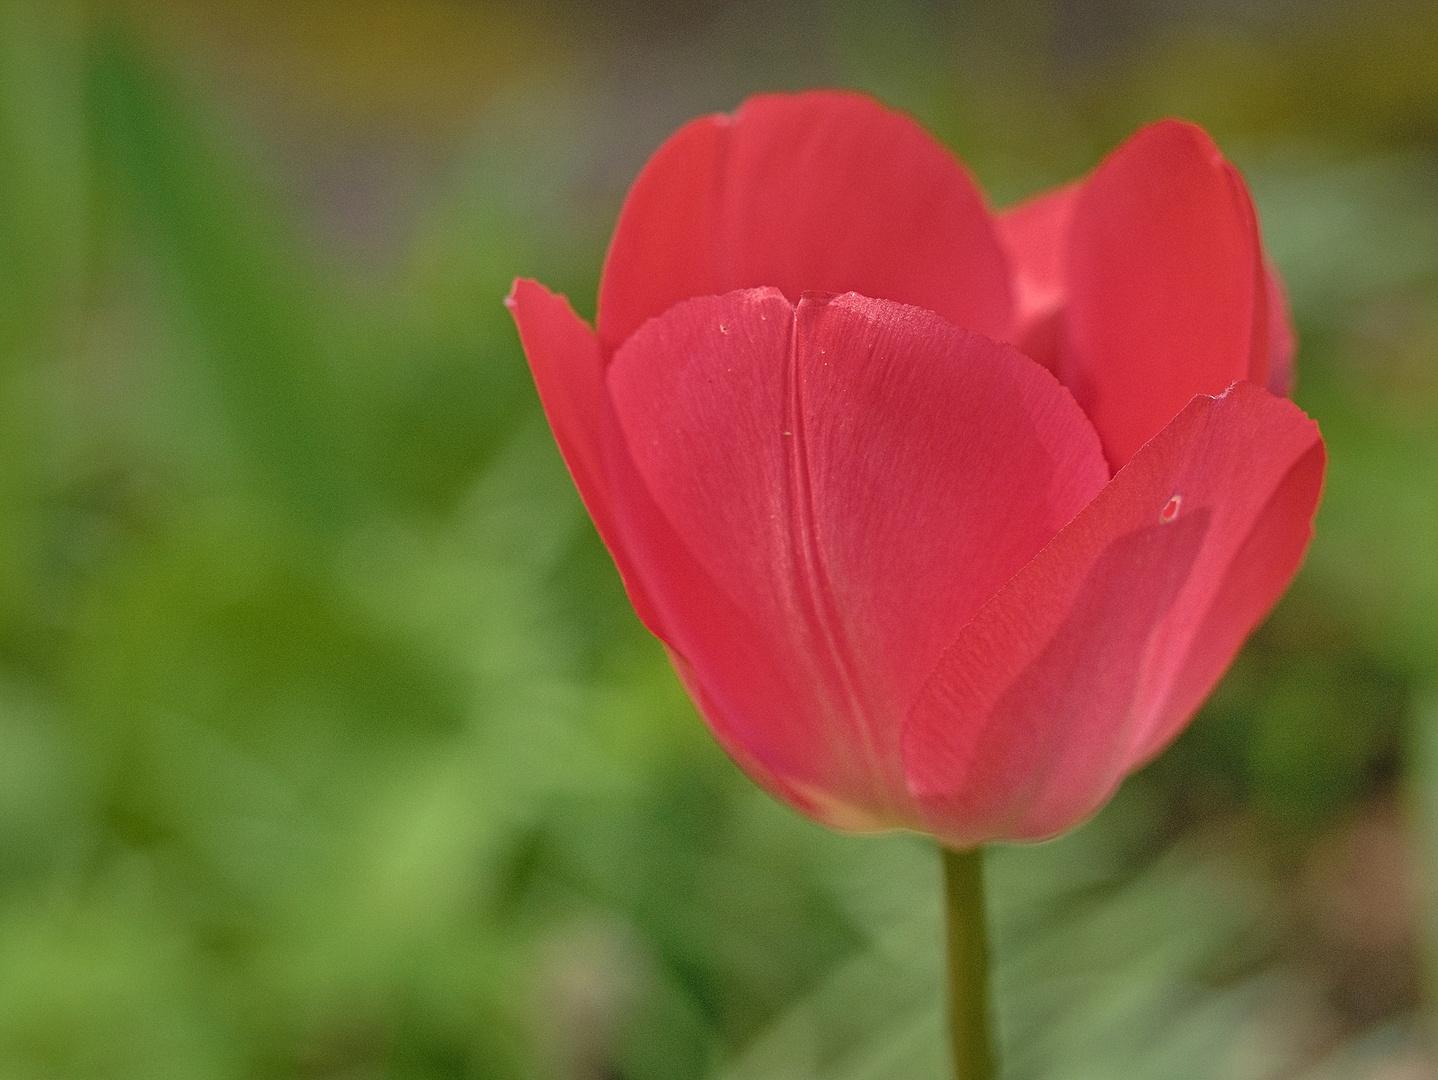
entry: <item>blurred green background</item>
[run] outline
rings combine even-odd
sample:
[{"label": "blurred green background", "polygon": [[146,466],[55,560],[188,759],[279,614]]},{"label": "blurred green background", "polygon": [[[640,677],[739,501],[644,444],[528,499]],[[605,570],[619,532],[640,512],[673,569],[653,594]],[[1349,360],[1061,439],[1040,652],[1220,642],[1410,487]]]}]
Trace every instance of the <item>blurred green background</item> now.
[{"label": "blurred green background", "polygon": [[1140,122],[1173,113],[1204,123],[1249,177],[1301,331],[1297,400],[1321,422],[1333,460],[1317,538],[1302,576],[1187,734],[1095,820],[1059,842],[992,853],[996,980],[1008,1078],[1432,1079],[1424,985],[1438,955],[1423,866],[1438,863],[1438,4],[1377,0],[1020,0],[964,5],[833,0],[619,0],[601,8],[575,0],[277,0],[111,4],[0,0],[0,1078],[586,1080],[938,1080],[943,1077],[937,859],[919,837],[835,837],[766,799],[716,749],[627,603],[546,431],[502,298],[515,274],[538,276],[592,315],[598,267],[623,191],[649,152],[681,122],[762,89],[856,85],[914,113],[968,161],[998,205],[1081,173]]}]

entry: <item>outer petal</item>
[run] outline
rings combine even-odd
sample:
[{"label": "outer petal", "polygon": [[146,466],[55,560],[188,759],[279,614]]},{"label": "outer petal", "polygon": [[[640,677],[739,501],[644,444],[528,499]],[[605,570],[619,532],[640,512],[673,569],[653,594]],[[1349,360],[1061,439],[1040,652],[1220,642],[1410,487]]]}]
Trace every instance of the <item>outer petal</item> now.
[{"label": "outer petal", "polygon": [[925,809],[932,831],[948,843],[964,846],[992,839],[1034,839],[1058,833],[1096,810],[1128,771],[1154,753],[1183,725],[1296,571],[1307,543],[1322,481],[1323,447],[1315,425],[1294,405],[1242,381],[1217,398],[1198,396],[1116,476],[1106,489],[960,632],[910,710],[902,744],[912,790]]},{"label": "outer petal", "polygon": [[1118,469],[1197,394],[1217,394],[1239,378],[1266,384],[1268,323],[1267,297],[1255,214],[1241,179],[1200,129],[1177,121],[1166,121],[1141,130],[1105,160],[1083,185],[1073,209],[1066,273],[1068,300],[1059,373],[1097,426],[1111,464]]},{"label": "outer petal", "polygon": [[634,573],[618,536],[604,462],[602,435],[605,400],[602,360],[595,332],[573,311],[566,298],[531,280],[517,278],[505,303],[515,320],[543,407],[567,466],[599,534],[613,556],[636,612],[653,634],[664,637],[655,608]]},{"label": "outer petal", "polygon": [[[861,832],[884,831],[889,822],[875,816],[871,809],[853,806],[810,784],[805,779],[774,768],[774,762],[761,743],[758,747],[749,742],[750,731],[743,713],[732,701],[711,695],[682,654],[669,647],[669,657],[679,679],[725,752],[764,790],[816,820],[842,831]],[[790,690],[767,656],[744,655],[757,641],[752,638],[730,653],[728,660],[746,665],[753,683],[767,683],[783,701]],[[723,611],[727,606],[724,596],[716,592],[688,598],[692,608],[710,617],[702,624],[717,627],[728,624],[711,618],[716,610]],[[732,625],[742,625],[742,618],[737,618]]]},{"label": "outer petal", "polygon": [[1057,370],[1062,315],[1066,300],[1065,276],[1069,225],[1081,186],[1078,181],[1033,197],[996,216],[996,227],[1011,266],[1015,295],[1014,326],[1008,338],[1022,351],[1051,370]]},{"label": "outer petal", "polygon": [[[606,393],[603,442],[605,471],[627,558],[642,570],[644,582],[654,597],[654,624],[666,627],[662,637],[678,675],[723,747],[762,787],[815,818],[842,830],[874,830],[885,826],[865,806],[850,805],[823,794],[812,782],[801,759],[797,767],[783,734],[754,723],[753,701],[777,715],[796,716],[810,706],[746,611],[741,610],[695,558],[658,506],[635,466],[613,405]],[[744,673],[737,685],[701,685],[687,656],[696,655],[708,668]]]},{"label": "outer petal", "polygon": [[534,280],[516,279],[505,303],[515,321],[550,426],[586,506],[607,541],[612,532],[607,486],[604,480],[601,443],[603,384],[603,366],[596,337],[588,325],[575,313],[565,297],[553,293]]},{"label": "outer petal", "polygon": [[[825,807],[824,820],[871,825],[922,825],[903,772],[899,740],[904,709],[960,626],[1103,487],[1108,473],[1094,432],[1072,399],[1047,372],[1010,348],[957,328],[928,311],[853,295],[805,298],[795,310],[777,289],[688,300],[642,328],[614,357],[607,376],[611,400],[634,466],[662,521],[623,514],[645,534],[625,540],[653,594],[691,607],[662,614],[672,645],[688,661],[688,680],[706,713],[794,787]],[[692,598],[708,588],[722,594],[700,609]],[[664,545],[650,542],[654,530],[673,528]]]},{"label": "outer petal", "polygon": [[1268,264],[1265,275],[1268,317],[1268,359],[1267,386],[1271,393],[1281,396],[1289,396],[1293,381],[1293,361],[1297,344],[1291,318],[1286,288],[1276,268]]},{"label": "outer petal", "polygon": [[616,349],[649,318],[690,297],[723,294],[737,289],[776,286],[794,303],[806,291],[855,292],[924,307],[970,329],[1002,339],[1009,329],[1011,303],[1007,267],[980,194],[958,161],[908,117],[854,92],[816,91],[798,95],[767,95],[750,98],[734,116],[713,115],[688,123],[655,154],[629,192],[608,256],[600,289],[598,329],[607,354]]},{"label": "outer petal", "polygon": [[[623,443],[613,437],[617,430],[608,401],[597,337],[564,299],[532,281],[517,280],[506,303],[515,319],[547,417],[580,494],[619,569],[637,613],[651,632],[665,641],[677,671],[710,719],[719,741],[760,785],[807,813],[841,828],[855,824],[848,818],[826,819],[824,808],[772,771],[763,754],[740,741],[725,724],[721,710],[708,706],[690,678],[688,664],[672,644],[663,613],[677,624],[727,626],[735,631],[729,659],[750,669],[756,686],[782,700],[787,691],[769,658],[756,650],[757,635],[744,632],[742,615],[732,610],[668,530],[637,481]],[[657,549],[669,573],[655,583],[670,590],[656,604],[634,571],[634,561],[616,523],[621,516],[630,522],[629,532],[638,538],[637,557],[653,563]]]}]

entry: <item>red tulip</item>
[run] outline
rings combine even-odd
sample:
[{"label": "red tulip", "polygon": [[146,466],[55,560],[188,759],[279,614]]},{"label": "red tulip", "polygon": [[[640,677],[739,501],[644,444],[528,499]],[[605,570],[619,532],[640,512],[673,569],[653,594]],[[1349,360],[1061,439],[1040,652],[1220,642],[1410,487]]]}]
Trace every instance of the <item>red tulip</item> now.
[{"label": "red tulip", "polygon": [[843,829],[918,828],[952,847],[1051,836],[1083,819],[1180,731],[1296,571],[1309,540],[1326,460],[1317,426],[1284,396],[1293,346],[1281,285],[1266,264],[1247,187],[1199,128],[1169,120],[1139,131],[1084,179],[994,216],[961,165],[908,118],[852,93],[752,97],[735,115],[694,120],[659,149],[629,192],[603,271],[596,332],[537,282],[518,280],[509,301],[556,440],[643,622],[666,645],[677,672],[721,743],[762,786],[814,818]]}]

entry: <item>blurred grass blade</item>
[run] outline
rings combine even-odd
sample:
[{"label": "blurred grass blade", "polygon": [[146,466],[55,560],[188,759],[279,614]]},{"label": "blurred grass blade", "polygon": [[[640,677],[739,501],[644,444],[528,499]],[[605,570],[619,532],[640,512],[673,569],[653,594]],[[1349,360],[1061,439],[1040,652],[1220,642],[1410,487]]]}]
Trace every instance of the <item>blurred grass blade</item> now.
[{"label": "blurred grass blade", "polygon": [[343,439],[344,384],[331,375],[324,334],[329,302],[316,285],[317,269],[299,259],[297,238],[285,228],[276,204],[257,189],[255,169],[243,167],[189,111],[181,85],[153,64],[136,36],[118,21],[104,22],[93,36],[89,92],[91,120],[102,175],[113,187],[113,198],[136,213],[143,237],[152,243],[168,286],[179,292],[179,309],[191,322],[202,355],[230,412],[231,437],[245,450],[262,483],[271,486],[300,518],[317,524],[332,523],[353,510]]},{"label": "blurred grass blade", "polygon": [[8,366],[21,351],[31,349],[58,333],[82,295],[84,282],[87,184],[82,105],[83,24],[78,6],[62,1],[44,5],[17,0],[0,0],[0,362]]}]

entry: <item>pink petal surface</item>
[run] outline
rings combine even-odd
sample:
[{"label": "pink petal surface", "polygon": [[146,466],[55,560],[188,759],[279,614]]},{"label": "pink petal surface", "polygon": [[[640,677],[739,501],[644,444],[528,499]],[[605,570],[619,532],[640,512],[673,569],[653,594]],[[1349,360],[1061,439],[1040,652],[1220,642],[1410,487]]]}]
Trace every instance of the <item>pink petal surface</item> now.
[{"label": "pink petal surface", "polygon": [[587,323],[576,314],[566,299],[532,280],[517,279],[505,303],[514,318],[542,404],[559,448],[583,501],[599,533],[614,558],[636,612],[651,632],[664,639],[657,611],[636,576],[619,538],[604,460],[603,422],[607,405],[603,365],[597,338]]},{"label": "pink petal surface", "polygon": [[711,116],[692,121],[666,142],[642,171],[626,200],[607,258],[600,291],[598,329],[606,353],[612,353],[647,320],[692,297],[773,285],[794,303],[806,291],[853,292],[928,308],[961,325],[1000,339],[1008,333],[1012,306],[1007,266],[981,195],[960,163],[911,119],[858,93],[815,91],[797,95],[767,95],[749,98],[734,116]]},{"label": "pink petal surface", "polygon": [[1270,336],[1274,323],[1270,308],[1273,300],[1271,285],[1274,280],[1270,274],[1263,255],[1257,211],[1241,174],[1231,163],[1223,159],[1222,170],[1228,181],[1233,200],[1248,233],[1253,254],[1251,261],[1252,303],[1248,363],[1245,379],[1257,386],[1268,387],[1272,349]]},{"label": "pink petal surface", "polygon": [[1293,381],[1293,361],[1297,346],[1296,335],[1292,324],[1286,288],[1277,270],[1270,265],[1266,268],[1265,283],[1269,324],[1268,331],[1268,345],[1269,349],[1267,383],[1270,392],[1282,396],[1289,396]]},{"label": "pink petal surface", "polygon": [[505,303],[514,318],[547,418],[585,505],[600,527],[601,533],[612,532],[600,441],[604,391],[603,366],[597,339],[588,324],[575,313],[566,298],[529,279],[517,279]]},{"label": "pink petal surface", "polygon": [[1057,369],[1062,315],[1066,300],[1065,278],[1068,229],[1082,184],[1075,182],[1025,200],[996,216],[995,223],[1013,275],[1015,299],[1014,325],[1008,337],[1016,347],[1051,370]]},{"label": "pink petal surface", "polygon": [[[506,302],[517,324],[546,415],[577,488],[621,574],[636,611],[649,630],[668,644],[672,635],[664,627],[665,615],[680,626],[728,626],[736,631],[731,638],[714,642],[719,655],[750,672],[754,690],[782,702],[791,691],[767,654],[759,650],[760,636],[744,629],[744,619],[703,574],[657,514],[638,480],[621,440],[604,438],[616,430],[603,381],[603,368],[596,336],[565,300],[534,281],[517,280]],[[695,700],[708,715],[719,742],[753,778],[772,793],[835,827],[851,828],[860,823],[849,814],[829,815],[827,807],[794,788],[773,771],[763,756],[734,735],[724,722],[727,710],[706,707],[704,691],[694,684],[684,657],[669,644],[671,660]],[[648,522],[648,528],[630,529],[640,555],[661,563],[667,572],[655,580],[668,590],[651,600],[615,523],[618,514],[628,522]]]},{"label": "pink petal surface", "polygon": [[1311,536],[1311,527],[1299,527],[1312,521],[1322,490],[1327,455],[1322,441],[1315,441],[1295,462],[1263,508],[1216,589],[1202,622],[1192,631],[1187,656],[1168,688],[1166,699],[1132,754],[1135,767],[1158,754],[1181,730],[1232,661],[1247,636],[1277,602],[1301,561]]},{"label": "pink petal surface", "polygon": [[783,782],[828,805],[823,818],[871,826],[923,824],[903,771],[899,742],[904,709],[958,629],[1105,485],[1108,473],[1096,436],[1069,394],[1029,358],[920,309],[853,295],[805,298],[796,310],[776,288],[689,300],[646,325],[615,354],[607,377],[614,415],[640,484],[624,483],[642,512],[624,512],[625,544],[651,592],[688,609],[666,609],[661,618],[711,721],[757,753]]},{"label": "pink petal surface", "polygon": [[1322,479],[1323,452],[1316,426],[1295,405],[1242,381],[1218,397],[1200,396],[1139,452],[1092,503],[963,628],[912,706],[902,742],[911,787],[937,837],[959,847],[993,839],[1036,839],[1070,828],[1100,806],[1128,771],[1154,753],[1180,728],[1296,571],[1309,537]]},{"label": "pink petal surface", "polygon": [[[604,426],[605,469],[626,560],[642,572],[645,590],[656,599],[652,616],[679,677],[721,744],[746,771],[767,789],[832,827],[848,830],[875,830],[891,823],[875,818],[869,798],[850,803],[827,793],[815,781],[806,755],[794,753],[784,731],[765,726],[769,716],[799,716],[813,708],[803,685],[796,682],[749,613],[741,609],[698,561],[657,504],[635,464],[616,412],[606,395]],[[742,673],[740,679],[700,682],[690,656],[710,671]]]},{"label": "pink petal surface", "polygon": [[[704,716],[717,741],[747,775],[772,795],[835,829],[860,832],[881,831],[889,826],[887,821],[875,816],[870,808],[851,805],[838,799],[823,789],[806,784],[804,780],[774,768],[772,757],[758,753],[744,724],[736,724],[732,701],[711,694],[697,676],[686,658],[671,647],[667,647],[668,656],[676,673],[699,712]],[[758,660],[754,682],[761,688],[764,680],[780,694],[790,690],[772,669],[767,657],[756,657],[752,649],[741,646],[726,657],[732,664]],[[721,597],[695,597],[694,608],[709,616],[725,607]],[[705,599],[718,602],[711,607]],[[742,625],[741,619],[732,625]]]},{"label": "pink petal surface", "polygon": [[1266,385],[1268,319],[1267,297],[1254,213],[1241,179],[1200,129],[1177,121],[1164,121],[1139,131],[1101,164],[1080,188],[1070,222],[1066,275],[1068,299],[1058,374],[1082,404],[1098,430],[1111,464],[1117,470],[1197,394],[1218,394],[1235,380],[1250,378]]}]

